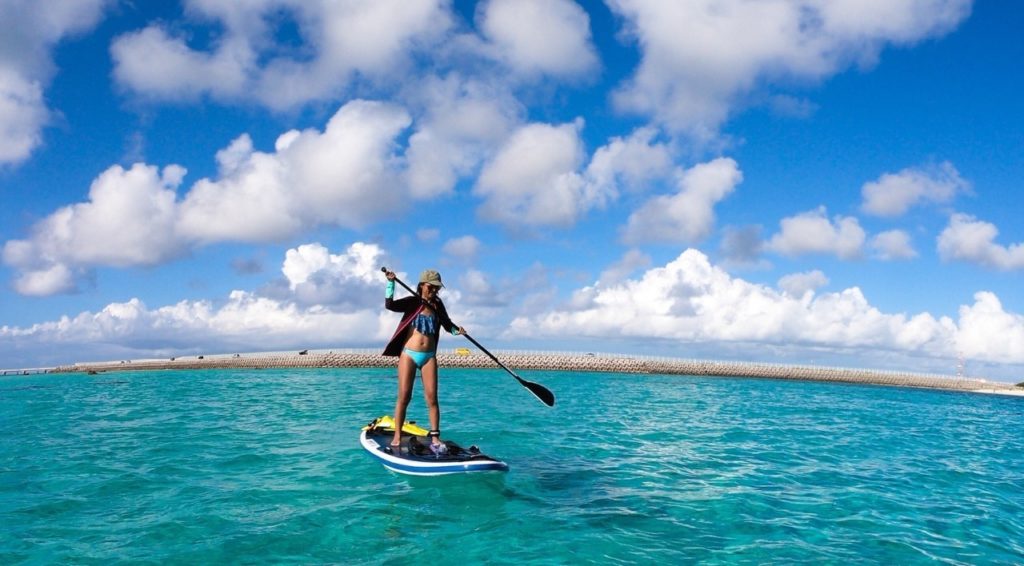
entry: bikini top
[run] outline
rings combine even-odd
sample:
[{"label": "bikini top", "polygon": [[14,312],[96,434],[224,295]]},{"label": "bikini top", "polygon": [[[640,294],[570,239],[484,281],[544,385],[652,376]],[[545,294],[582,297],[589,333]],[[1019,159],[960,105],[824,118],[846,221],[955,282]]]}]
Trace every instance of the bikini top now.
[{"label": "bikini top", "polygon": [[435,335],[438,333],[437,318],[434,314],[427,314],[419,313],[413,321],[413,327],[422,334],[427,335]]}]

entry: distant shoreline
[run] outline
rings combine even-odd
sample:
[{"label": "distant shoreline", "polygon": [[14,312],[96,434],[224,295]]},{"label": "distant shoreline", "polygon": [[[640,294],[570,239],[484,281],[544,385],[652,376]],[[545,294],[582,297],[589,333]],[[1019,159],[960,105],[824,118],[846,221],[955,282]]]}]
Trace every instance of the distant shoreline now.
[{"label": "distant shoreline", "polygon": [[[1017,395],[1024,396],[1024,388],[1010,384],[974,378],[905,372],[748,362],[695,360],[614,354],[597,354],[511,351],[495,353],[503,363],[515,370],[579,371],[783,379],[805,381],[850,383]],[[180,356],[175,358],[78,363],[50,368],[34,368],[30,373],[92,373],[149,370],[240,368],[324,368],[395,367],[397,358],[383,357],[377,350],[311,350],[313,351]],[[496,364],[484,354],[461,348],[438,351],[438,359],[442,367],[496,369]],[[21,375],[21,370],[5,370],[1,375]]]}]

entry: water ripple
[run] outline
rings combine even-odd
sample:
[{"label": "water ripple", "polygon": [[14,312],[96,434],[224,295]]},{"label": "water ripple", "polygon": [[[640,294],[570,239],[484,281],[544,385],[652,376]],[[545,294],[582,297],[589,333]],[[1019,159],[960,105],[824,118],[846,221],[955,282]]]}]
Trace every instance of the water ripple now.
[{"label": "water ripple", "polygon": [[[283,562],[322,563],[481,562],[502,564],[627,563],[650,561],[733,563],[1024,563],[1024,454],[1016,447],[1024,419],[1023,400],[903,389],[741,379],[523,372],[559,393],[559,405],[553,410],[536,403],[503,373],[445,369],[441,385],[446,431],[466,443],[475,443],[512,464],[509,474],[458,478],[411,478],[389,474],[363,454],[354,439],[357,426],[391,409],[395,384],[388,370],[223,371],[79,376],[18,376],[0,382],[0,562]],[[410,417],[426,420],[418,397]]]}]

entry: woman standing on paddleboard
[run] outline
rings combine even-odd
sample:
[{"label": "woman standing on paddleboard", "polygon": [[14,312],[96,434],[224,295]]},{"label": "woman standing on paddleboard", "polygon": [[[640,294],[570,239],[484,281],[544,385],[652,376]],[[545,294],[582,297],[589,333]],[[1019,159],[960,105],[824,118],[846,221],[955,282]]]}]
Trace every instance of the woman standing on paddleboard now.
[{"label": "woman standing on paddleboard", "polygon": [[385,272],[388,282],[386,289],[385,306],[388,310],[404,313],[395,333],[386,347],[383,356],[398,356],[398,393],[394,413],[395,431],[391,446],[396,448],[400,443],[402,426],[411,397],[416,370],[420,369],[431,428],[428,434],[431,440],[430,447],[437,453],[444,453],[448,449],[440,439],[440,411],[437,398],[438,382],[438,370],[436,351],[441,328],[454,335],[462,334],[464,330],[452,322],[438,294],[443,286],[440,275],[437,271],[428,269],[422,272],[417,289],[418,295],[394,300],[396,274],[390,271]]}]

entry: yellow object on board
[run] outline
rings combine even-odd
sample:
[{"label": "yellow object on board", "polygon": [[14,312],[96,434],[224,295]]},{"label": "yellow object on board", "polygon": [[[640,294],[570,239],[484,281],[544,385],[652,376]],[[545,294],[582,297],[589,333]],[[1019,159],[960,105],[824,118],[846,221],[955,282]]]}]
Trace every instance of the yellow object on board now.
[{"label": "yellow object on board", "polygon": [[[389,415],[385,415],[376,419],[361,429],[363,430],[377,429],[395,431],[395,423],[393,417]],[[402,431],[408,433],[420,436],[424,436],[428,434],[428,430],[421,427],[407,420],[402,427]]]}]

